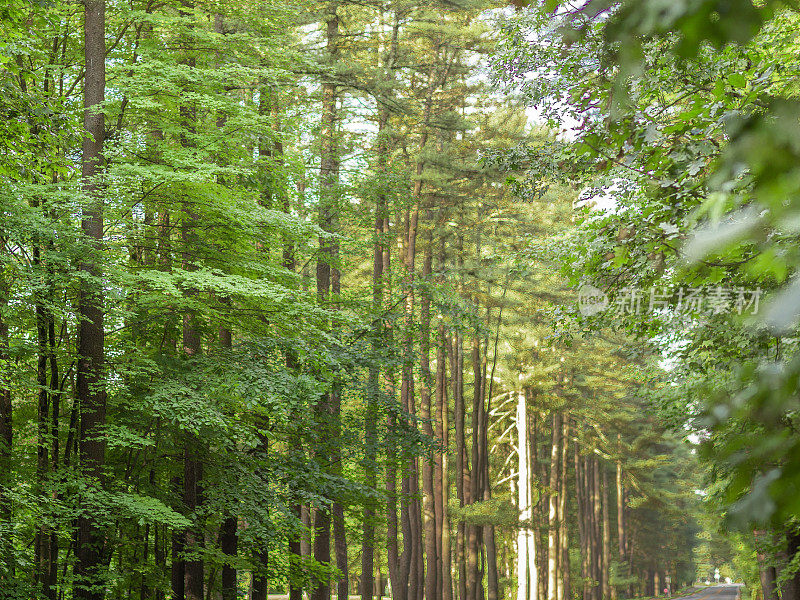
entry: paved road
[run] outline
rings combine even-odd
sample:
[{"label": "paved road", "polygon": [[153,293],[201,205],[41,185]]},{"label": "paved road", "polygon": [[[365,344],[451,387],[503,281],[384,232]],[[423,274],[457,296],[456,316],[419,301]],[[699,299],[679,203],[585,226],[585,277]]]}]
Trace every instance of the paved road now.
[{"label": "paved road", "polygon": [[736,585],[714,585],[699,590],[687,596],[683,596],[680,600],[737,600],[740,592],[740,587]]}]

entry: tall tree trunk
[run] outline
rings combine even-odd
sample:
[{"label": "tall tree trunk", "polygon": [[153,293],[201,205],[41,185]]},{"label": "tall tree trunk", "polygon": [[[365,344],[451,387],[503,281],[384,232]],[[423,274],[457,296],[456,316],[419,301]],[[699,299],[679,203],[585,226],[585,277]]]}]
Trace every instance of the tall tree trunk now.
[{"label": "tall tree trunk", "polygon": [[[202,507],[202,496],[201,489],[203,472],[201,454],[201,444],[198,434],[186,431],[184,437],[184,460],[183,499],[189,518],[197,522],[185,530],[183,544],[183,551],[195,555],[189,560],[185,560],[185,579],[184,590],[186,600],[204,600],[204,561],[196,555],[204,543],[204,535],[198,514]],[[183,220],[181,224],[181,237],[182,247],[181,256],[182,270],[195,272],[198,268],[196,254],[200,245],[198,230],[199,226],[199,218],[190,202],[184,208]],[[182,341],[183,353],[188,360],[198,357],[201,351],[201,338],[199,318],[195,311],[191,310],[183,314]],[[180,110],[184,127],[188,133],[194,130],[196,116],[194,108],[189,106],[182,106]],[[199,291],[190,287],[186,292],[187,298],[196,297]],[[187,147],[192,146],[185,135],[182,139],[182,144]],[[186,62],[189,67],[194,66],[195,58],[189,58]]]},{"label": "tall tree trunk", "polygon": [[[219,546],[221,551],[227,558],[221,568],[221,600],[237,600],[238,574],[235,564],[238,553],[238,518],[234,509],[228,508],[220,528],[219,537]],[[223,352],[230,352],[232,348],[232,331],[227,325],[221,325],[218,330],[219,343]],[[219,35],[224,35],[224,24],[222,15],[216,14],[214,20],[214,31]],[[221,135],[227,122],[227,114],[220,112],[217,117],[216,125]],[[231,303],[229,298],[221,298],[222,308],[230,309]],[[218,177],[218,183],[224,186],[226,182],[223,177]],[[219,160],[220,164],[224,164],[228,161],[222,155]],[[220,52],[217,56],[218,66],[222,62]],[[236,498],[230,498],[229,502],[235,506]]]},{"label": "tall tree trunk", "polygon": [[313,555],[311,537],[313,522],[312,512],[308,504],[301,504],[300,518],[305,531],[300,543],[300,555],[304,558],[311,558]]},{"label": "tall tree trunk", "polygon": [[[50,387],[49,387],[51,419],[50,424],[51,466],[54,473],[59,469],[59,427],[61,390],[58,363],[56,353],[55,319],[52,311],[48,311],[48,355]],[[45,587],[48,598],[55,600],[57,593],[57,588],[59,557],[58,533],[56,528],[49,527],[49,538],[47,583]],[[58,500],[59,492],[55,492],[54,497]]]},{"label": "tall tree trunk", "polygon": [[[338,117],[337,104],[337,87],[330,78],[324,77],[322,83],[322,121],[320,134],[321,142],[319,226],[326,232],[333,232],[336,220],[336,197],[339,172],[338,143],[336,129]],[[319,240],[319,251],[316,276],[318,301],[323,305],[329,301],[337,253],[336,242],[324,234]],[[317,451],[323,460],[330,460],[332,451],[333,420],[339,416],[334,414],[336,399],[336,389],[324,393],[315,406],[315,417],[323,434]],[[331,506],[324,503],[317,507],[314,522],[314,559],[326,566],[331,563]],[[338,4],[332,1],[326,8],[325,17],[326,45],[328,60],[334,65],[339,54],[339,18],[337,12]],[[318,581],[312,592],[312,600],[330,600],[330,582],[326,579]]]},{"label": "tall tree trunk", "polygon": [[[10,285],[4,272],[0,269],[0,564],[0,587],[6,582],[15,580],[15,565],[12,533],[13,527],[13,508],[10,496],[7,492],[11,484],[11,462],[13,443],[11,377],[11,371],[9,361],[9,327],[3,317],[10,296]],[[5,249],[6,239],[0,234],[0,249]]]},{"label": "tall tree trunk", "polygon": [[600,478],[599,459],[594,455],[591,459],[591,481],[592,497],[591,501],[592,505],[592,555],[593,559],[592,592],[592,596],[595,600],[599,600],[601,592],[602,574],[602,553],[601,549],[602,543],[601,537],[602,505],[600,495]]},{"label": "tall tree trunk", "polygon": [[[185,545],[183,532],[173,531],[171,537],[171,590],[173,600],[183,600],[185,597],[185,570],[184,549]],[[182,485],[182,481],[180,477],[174,477],[171,481],[171,489],[172,495],[179,497],[181,493]]]},{"label": "tall tree trunk", "polygon": [[[618,553],[619,564],[621,570],[626,561],[627,551],[627,547],[625,523],[625,508],[624,495],[623,472],[621,460],[616,460],[616,493],[617,515]],[[620,443],[620,436],[618,436],[618,443]]]},{"label": "tall tree trunk", "polygon": [[560,457],[560,469],[558,499],[558,512],[559,532],[558,536],[559,546],[559,571],[557,595],[558,600],[571,600],[570,579],[569,541],[566,497],[567,499],[567,477],[570,425],[569,413],[565,411],[562,417],[562,427]]},{"label": "tall tree trunk", "polygon": [[[238,518],[231,510],[223,520],[220,531],[219,542],[220,550],[229,559],[222,565],[221,582],[221,600],[236,600],[238,584],[237,569],[232,563],[236,558],[238,553]],[[226,327],[219,327],[219,334],[220,346],[226,350],[230,350],[232,346],[232,331]]]},{"label": "tall tree trunk", "polygon": [[[459,505],[462,509],[466,505],[467,485],[466,476],[468,469],[466,461],[465,434],[465,414],[463,390],[463,341],[460,333],[456,332],[450,353],[454,401],[454,413],[456,444],[456,488]],[[466,530],[463,520],[459,520],[457,526],[457,533],[455,558],[458,569],[458,600],[466,600],[466,563],[464,559],[465,552]],[[459,235],[459,249],[463,250],[463,238]],[[463,266],[462,259],[458,258],[462,268]],[[458,257],[464,256],[459,252]]]},{"label": "tall tree trunk", "polygon": [[[419,179],[415,183],[413,192],[414,204],[405,216],[404,263],[406,284],[404,310],[403,365],[401,379],[401,402],[404,410],[411,419],[416,413],[414,393],[413,365],[414,345],[414,298],[416,246],[420,205],[420,192],[423,180]],[[413,456],[407,463],[402,480],[401,493],[401,517],[403,536],[403,551],[401,557],[401,575],[407,583],[409,600],[417,600],[418,589],[424,580],[419,568],[421,556],[421,518],[417,496],[419,486],[418,477],[418,460]],[[422,170],[422,163],[417,166],[418,177]],[[417,427],[411,421],[408,426]]]},{"label": "tall tree trunk", "polygon": [[[541,532],[546,524],[546,515],[543,514],[545,507],[541,499],[540,487],[537,482],[542,483],[546,480],[544,462],[539,457],[539,451],[538,434],[542,424],[538,411],[532,410],[530,418],[529,451],[531,458],[531,467],[530,471],[531,479],[530,488],[532,492],[536,488],[539,499],[533,507],[533,543],[536,547],[535,558],[535,564],[530,568],[531,576],[537,579],[537,595],[530,600],[546,600],[547,586],[547,554],[545,542],[542,538]],[[532,392],[530,388],[526,386],[525,391],[526,398],[529,404],[533,402]]]},{"label": "tall tree trunk", "polygon": [[[446,383],[445,350],[446,339],[443,319],[440,314],[437,319],[437,325],[435,342],[436,356],[436,367],[434,388],[435,392],[434,436],[438,447],[434,449],[433,459],[434,461],[433,470],[434,515],[436,535],[435,545],[437,557],[436,567],[438,576],[434,600],[443,600],[445,589],[448,585],[445,580],[449,578],[449,557],[444,556],[446,539],[449,552],[449,532],[445,532],[445,505],[447,494],[444,488],[445,476],[442,466],[447,464],[445,456],[447,450],[445,430],[447,426]],[[437,275],[442,274],[444,267],[444,242],[442,238],[437,269]]]},{"label": "tall tree trunk", "polygon": [[521,389],[517,394],[516,424],[517,430],[518,479],[517,488],[520,526],[517,532],[517,564],[516,568],[517,586],[516,600],[536,600],[538,596],[538,575],[536,571],[536,548],[531,531],[532,511],[532,492],[530,488],[532,482],[530,445],[528,437],[528,423],[526,394]]},{"label": "tall tree trunk", "polygon": [[[437,534],[434,492],[434,457],[432,452],[422,460],[423,504],[425,556],[427,561],[425,575],[425,598],[432,600],[436,600],[439,583],[438,563],[440,558],[437,553]],[[420,302],[420,416],[423,432],[428,438],[433,438],[434,432],[432,421],[431,396],[432,381],[430,366],[430,294],[422,292]],[[422,284],[428,284],[432,274],[433,252],[433,211],[429,209],[427,213],[428,226],[425,235],[425,244],[422,273]]]},{"label": "tall tree trunk", "polygon": [[[443,320],[440,316],[438,323],[437,365],[436,400],[437,406],[436,410],[437,436],[442,449],[438,456],[436,482],[439,492],[439,505],[437,518],[439,518],[441,567],[442,580],[437,600],[453,600],[451,561],[451,546],[449,512],[449,496],[450,492],[449,475],[449,416],[446,354],[447,356],[448,340]],[[446,264],[445,253],[446,241],[442,240],[439,269],[439,273],[444,273]]]},{"label": "tall tree trunk", "polygon": [[[97,280],[101,275],[98,253],[103,239],[103,203],[97,179],[101,166],[105,127],[103,113],[98,110],[104,100],[105,86],[105,0],[86,0],[84,4],[84,50],[85,62],[84,85],[84,134],[82,146],[82,186],[88,202],[82,213],[82,231],[92,244],[92,251],[86,254],[79,267],[87,276],[80,285],[77,381],[77,396],[80,406],[80,420],[79,449],[83,473],[95,485],[101,485],[102,472],[105,462],[105,443],[102,432],[105,423],[106,405],[106,393],[103,374],[104,366],[104,312],[102,286]],[[103,541],[100,531],[91,514],[82,514],[78,520],[78,542],[77,561],[74,569],[76,578],[87,585],[76,589],[75,596],[77,600],[101,600],[104,595],[101,580]]]},{"label": "tall tree trunk", "polygon": [[594,513],[593,478],[592,469],[592,460],[590,456],[584,456],[582,460],[582,466],[583,482],[582,487],[584,491],[585,505],[586,554],[586,582],[584,586],[584,600],[592,600],[594,593],[596,576],[595,567],[595,546]]},{"label": "tall tree trunk", "polygon": [[[40,501],[45,507],[47,502],[45,483],[49,469],[49,410],[50,398],[47,365],[48,358],[47,339],[48,322],[51,318],[49,312],[45,307],[45,299],[43,295],[48,284],[44,275],[45,267],[42,263],[41,248],[38,242],[33,245],[32,253],[34,267],[39,271],[41,290],[35,294],[35,316],[37,335],[37,360],[36,379],[38,391],[37,412],[37,451],[36,474],[36,494],[40,497]],[[55,591],[48,586],[49,562],[49,529],[43,521],[37,525],[34,541],[34,553],[35,561],[34,582],[42,586],[46,596],[52,600]]]},{"label": "tall tree trunk", "polygon": [[[365,415],[365,433],[366,485],[373,489],[377,484],[377,435],[378,409],[381,394],[378,355],[386,341],[382,315],[384,299],[384,277],[389,275],[387,265],[390,249],[388,238],[389,213],[387,193],[381,188],[376,197],[373,242],[373,338],[372,342],[373,358],[369,371],[368,390],[368,403]],[[362,600],[372,600],[374,581],[375,508],[369,500],[364,508],[362,546],[362,567],[361,592]],[[377,146],[378,173],[385,174],[388,167],[389,151],[389,123],[390,113],[388,104],[384,102],[381,107],[378,121]],[[397,52],[400,22],[395,11],[388,51],[384,59],[384,76],[388,82],[392,82]],[[388,540],[389,545],[395,545],[392,553],[396,555],[396,526],[395,522],[395,540]],[[396,570],[390,564],[390,573]],[[396,522],[396,510],[392,510]],[[390,456],[388,463],[394,459]]]},{"label": "tall tree trunk", "polygon": [[[573,447],[574,452],[575,485],[577,505],[577,518],[579,533],[581,561],[581,576],[585,582],[588,578],[588,532],[586,524],[587,504],[587,500],[584,487],[585,481],[583,470],[584,462],[580,455],[576,436],[576,442]],[[581,597],[586,598],[586,584],[584,584]],[[576,425],[576,435],[577,433],[577,423]]]},{"label": "tall tree trunk", "polygon": [[[349,592],[349,579],[344,509],[341,498],[336,497],[332,504],[332,514],[335,556],[337,568],[341,574],[337,582],[337,600],[348,600]],[[334,431],[332,436],[333,444],[333,463],[332,468],[335,476],[342,477],[341,453],[341,425],[340,421],[341,401],[341,385],[335,381],[332,393],[332,413]],[[340,296],[338,269],[334,269],[332,290],[335,297]]]},{"label": "tall tree trunk", "polygon": [[[508,288],[509,279],[506,277],[498,316],[493,345],[492,367],[487,384],[486,367],[484,369],[483,395],[485,404],[482,432],[483,473],[484,501],[491,501],[492,491],[490,472],[489,449],[488,433],[490,424],[489,417],[491,413],[495,376],[498,359],[498,347],[500,334],[503,323],[503,306]],[[486,554],[487,582],[487,600],[499,600],[499,577],[497,561],[497,551],[494,525],[489,524],[484,527],[485,534],[484,539]],[[486,349],[488,365],[488,337],[487,339]]]},{"label": "tall tree trunk", "polygon": [[[303,550],[302,546],[303,534],[297,534],[288,539],[288,549],[290,556],[289,585],[289,600],[303,600],[303,591],[300,581],[303,569],[302,564]],[[289,239],[283,239],[283,267],[289,271],[294,272],[296,268],[296,260],[294,243]],[[285,366],[290,373],[296,373],[299,367],[297,353],[290,347],[286,352],[285,361]],[[304,456],[302,431],[293,431],[293,451]],[[297,499],[292,507],[292,511],[299,524],[305,524],[303,520],[303,506]],[[281,166],[283,165],[283,144],[279,136],[275,141],[274,148],[275,154]],[[283,210],[287,215],[291,214],[291,206],[288,194],[281,192]],[[276,130],[281,131],[280,123],[278,121],[278,108],[277,104],[272,107],[275,119]]]},{"label": "tall tree trunk", "polygon": [[608,475],[608,471],[603,465],[602,472],[602,553],[601,584],[602,595],[605,600],[610,599],[611,589],[609,580],[610,552],[610,542],[611,538],[609,512]]},{"label": "tall tree trunk", "polygon": [[[392,599],[407,600],[407,576],[402,573],[398,546],[399,530],[397,499],[397,449],[391,436],[397,425],[397,418],[394,406],[396,381],[395,370],[390,366],[387,370],[386,382],[387,394],[390,399],[387,417],[387,430],[390,434],[387,450],[386,472],[387,520],[387,562]],[[391,272],[390,265],[390,250],[388,246],[384,251],[384,263],[383,272],[388,278]],[[394,335],[391,327],[387,327],[386,336],[388,348]],[[384,223],[384,229],[388,238],[389,230],[388,216]]]},{"label": "tall tree trunk", "polygon": [[[379,400],[381,394],[378,356],[382,346],[383,328],[380,315],[383,308],[383,257],[385,241],[384,221],[387,211],[387,195],[381,191],[376,199],[373,239],[373,337],[371,346],[373,354],[368,373],[367,405],[365,413],[365,483],[370,488],[376,487],[377,453],[377,425]],[[365,504],[363,516],[361,600],[372,600],[374,581],[374,563],[375,511],[372,503],[369,499]],[[378,154],[379,158],[379,171],[385,171],[385,152],[379,142]],[[388,110],[384,118],[379,119],[379,141],[386,135],[384,131],[388,117]]]},{"label": "tall tree trunk", "polygon": [[560,448],[562,428],[561,413],[554,410],[552,418],[552,438],[548,487],[548,545],[547,596],[548,600],[557,600],[559,551],[558,542],[558,496],[560,468],[559,463],[561,452]]},{"label": "tall tree trunk", "polygon": [[[480,468],[480,430],[482,423],[482,410],[481,393],[482,377],[480,339],[476,334],[472,339],[471,359],[473,370],[472,436],[472,469],[470,475],[470,504],[475,502],[482,497],[482,472]],[[469,524],[466,529],[467,600],[479,600],[479,587],[482,583],[479,577],[481,538],[481,529],[479,525]]]},{"label": "tall tree trunk", "polygon": [[[185,552],[195,554],[200,551],[204,540],[203,532],[198,514],[202,507],[202,495],[201,491],[202,475],[202,463],[200,459],[199,440],[195,434],[187,432],[185,436],[184,471],[184,491],[183,500],[190,519],[195,520],[194,524],[186,529],[183,542],[183,548]],[[204,600],[204,561],[198,556],[185,560],[185,579],[184,590],[186,600]],[[197,338],[199,346],[199,335]]]},{"label": "tall tree trunk", "polygon": [[[397,476],[398,453],[396,444],[390,434],[387,450],[386,485],[387,495],[387,562],[389,574],[391,597],[400,600],[407,600],[407,573],[403,575],[400,560],[400,555],[398,547],[399,535]],[[387,432],[395,432],[398,420],[398,411],[395,404],[396,394],[396,370],[391,363],[386,370],[385,385],[388,398]],[[391,239],[389,218],[388,213],[383,223],[388,241],[383,254],[383,271],[385,279],[387,296],[392,297],[391,258],[391,248],[388,240]],[[390,321],[386,329],[387,348],[393,347],[394,331]],[[399,225],[399,219],[396,219],[396,246],[399,252],[402,248],[402,231]]]}]

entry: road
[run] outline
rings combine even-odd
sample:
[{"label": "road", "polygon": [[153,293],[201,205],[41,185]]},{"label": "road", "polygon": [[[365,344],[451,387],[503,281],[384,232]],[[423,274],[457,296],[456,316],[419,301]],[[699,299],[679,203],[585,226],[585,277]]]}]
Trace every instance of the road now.
[{"label": "road", "polygon": [[[703,588],[689,595],[677,598],[674,600],[737,600],[739,596],[740,585],[722,585],[714,585]],[[288,600],[288,594],[269,594],[268,600]],[[348,600],[360,600],[361,596],[351,595]],[[384,597],[385,600],[389,600],[389,597]],[[304,594],[304,600],[308,597]]]},{"label": "road", "polygon": [[740,586],[734,585],[714,585],[699,590],[689,595],[681,597],[680,600],[736,600],[739,596]]}]

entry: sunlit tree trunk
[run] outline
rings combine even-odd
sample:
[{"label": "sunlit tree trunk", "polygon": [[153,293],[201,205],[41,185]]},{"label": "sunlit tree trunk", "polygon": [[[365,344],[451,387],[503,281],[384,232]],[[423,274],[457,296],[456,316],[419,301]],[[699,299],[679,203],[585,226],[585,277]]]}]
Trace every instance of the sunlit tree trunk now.
[{"label": "sunlit tree trunk", "polygon": [[601,530],[602,522],[602,510],[599,459],[594,455],[590,460],[591,464],[591,483],[592,495],[591,499],[592,509],[592,554],[593,572],[592,597],[596,600],[601,599],[602,566],[602,534]]},{"label": "sunlit tree trunk", "polygon": [[[529,451],[531,463],[530,472],[531,479],[529,487],[532,494],[536,493],[539,497],[532,510],[533,528],[531,543],[535,546],[535,561],[531,562],[530,578],[536,578],[537,584],[536,588],[537,594],[530,600],[546,600],[547,588],[547,561],[546,536],[542,536],[542,531],[545,527],[547,518],[546,512],[547,506],[541,499],[542,494],[536,488],[538,482],[541,489],[541,483],[545,481],[545,461],[540,460],[539,449],[539,433],[542,428],[543,420],[537,410],[531,410],[529,420]],[[533,400],[531,389],[526,386],[525,393],[529,406]]]},{"label": "sunlit tree trunk", "polygon": [[[584,462],[581,457],[579,451],[579,447],[577,440],[573,447],[573,459],[575,475],[575,484],[577,507],[577,519],[579,531],[580,550],[581,560],[581,577],[586,580],[588,571],[588,532],[586,522],[587,502],[584,486],[585,482],[583,470]],[[582,591],[582,597],[586,597],[586,584],[584,584]],[[576,439],[578,429],[576,423]]]},{"label": "sunlit tree trunk", "polygon": [[[627,545],[625,523],[625,513],[624,490],[622,464],[620,460],[616,460],[616,489],[618,544],[618,555],[620,567],[626,562],[627,550]],[[620,438],[618,435],[618,443]]]},{"label": "sunlit tree trunk", "polygon": [[536,571],[536,548],[531,531],[532,512],[530,483],[533,479],[531,473],[530,449],[528,437],[528,424],[526,395],[521,390],[517,394],[517,406],[516,411],[518,468],[517,483],[517,497],[520,525],[517,531],[517,564],[516,568],[517,586],[516,600],[535,600],[538,596],[538,579]]},{"label": "sunlit tree trunk", "polygon": [[567,477],[569,442],[570,426],[569,414],[565,411],[562,417],[562,426],[560,456],[560,470],[558,496],[559,550],[559,570],[557,596],[558,600],[569,600],[571,596],[570,583],[569,542],[567,511]]},{"label": "sunlit tree trunk", "polygon": [[557,600],[559,552],[558,537],[559,526],[558,521],[558,496],[560,468],[559,463],[561,452],[562,414],[558,411],[554,411],[552,418],[552,437],[548,486],[548,539],[547,596],[548,600]]}]

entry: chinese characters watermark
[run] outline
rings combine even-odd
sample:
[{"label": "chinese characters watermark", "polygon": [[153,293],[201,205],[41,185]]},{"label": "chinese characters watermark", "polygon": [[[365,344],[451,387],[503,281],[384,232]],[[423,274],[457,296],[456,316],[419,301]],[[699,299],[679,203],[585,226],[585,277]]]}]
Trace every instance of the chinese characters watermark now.
[{"label": "chinese characters watermark", "polygon": [[757,314],[762,293],[760,288],[752,289],[719,286],[707,287],[695,287],[683,286],[664,288],[653,287],[647,288],[628,287],[620,289],[616,295],[612,297],[596,287],[585,284],[578,289],[578,311],[585,316],[591,316],[607,311],[616,315],[636,315],[669,311],[685,313],[713,315],[726,313],[731,314]]}]

